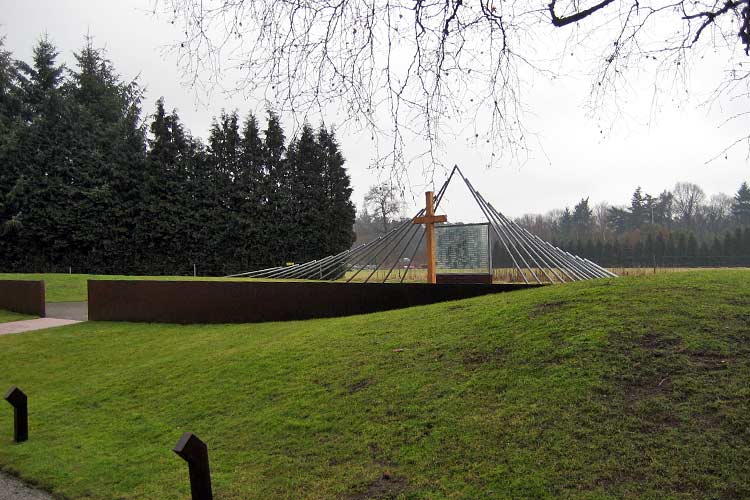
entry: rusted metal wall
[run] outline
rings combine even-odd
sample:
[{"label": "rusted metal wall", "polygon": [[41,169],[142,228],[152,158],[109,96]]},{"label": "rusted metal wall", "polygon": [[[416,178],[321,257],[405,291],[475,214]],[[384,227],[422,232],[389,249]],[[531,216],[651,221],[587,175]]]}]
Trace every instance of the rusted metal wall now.
[{"label": "rusted metal wall", "polygon": [[0,309],[42,317],[45,317],[45,290],[44,281],[6,280],[0,280]]},{"label": "rusted metal wall", "polygon": [[124,281],[88,280],[89,319],[99,321],[163,322],[168,323],[240,323],[295,320],[353,315],[466,298],[526,288],[530,285],[506,284],[496,285],[470,284],[431,285],[425,284],[406,284],[279,282],[142,281]]}]

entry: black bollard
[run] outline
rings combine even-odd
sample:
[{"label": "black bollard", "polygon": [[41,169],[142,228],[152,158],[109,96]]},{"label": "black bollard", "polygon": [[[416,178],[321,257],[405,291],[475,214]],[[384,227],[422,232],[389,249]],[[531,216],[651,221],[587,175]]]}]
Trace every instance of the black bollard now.
[{"label": "black bollard", "polygon": [[27,398],[26,394],[17,387],[14,386],[9,389],[5,395],[5,400],[9,402],[14,408],[14,440],[18,443],[28,440],[28,417]]},{"label": "black bollard", "polygon": [[178,441],[173,450],[176,454],[182,458],[188,463],[192,500],[213,500],[208,456],[206,444],[196,436],[190,432],[186,432]]}]

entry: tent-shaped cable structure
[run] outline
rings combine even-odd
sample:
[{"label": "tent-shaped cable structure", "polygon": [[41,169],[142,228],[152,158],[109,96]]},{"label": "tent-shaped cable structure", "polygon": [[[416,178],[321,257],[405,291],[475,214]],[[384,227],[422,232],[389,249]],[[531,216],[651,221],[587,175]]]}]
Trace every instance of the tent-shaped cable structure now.
[{"label": "tent-shaped cable structure", "polygon": [[[385,234],[374,240],[331,256],[295,265],[273,267],[234,275],[230,277],[240,277],[272,279],[332,280],[367,282],[404,282],[414,269],[415,258],[425,237],[425,232],[422,226],[413,222],[414,218],[423,216],[426,210],[422,209],[411,219],[405,220]],[[454,166],[449,176],[434,197],[434,208],[439,207],[448,186],[456,174],[462,180],[486,219],[494,240],[501,248],[518,280],[528,284],[559,283],[618,276],[591,261],[571,254],[540,238],[506,217],[482,196],[462,173],[458,166]]]}]

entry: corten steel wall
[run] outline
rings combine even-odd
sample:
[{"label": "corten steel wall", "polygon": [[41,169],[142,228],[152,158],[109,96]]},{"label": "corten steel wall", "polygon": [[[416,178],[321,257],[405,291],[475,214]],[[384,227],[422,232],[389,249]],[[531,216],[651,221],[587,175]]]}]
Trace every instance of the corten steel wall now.
[{"label": "corten steel wall", "polygon": [[320,283],[300,282],[211,282],[189,281],[122,281],[88,280],[89,319],[97,321],[122,321],[178,323],[241,323],[295,320],[353,315],[466,298],[527,288],[534,285],[502,284],[498,285],[468,284],[435,285],[421,284]]},{"label": "corten steel wall", "polygon": [[0,309],[2,309],[41,317],[45,317],[45,288],[44,281],[4,280],[0,280]]}]

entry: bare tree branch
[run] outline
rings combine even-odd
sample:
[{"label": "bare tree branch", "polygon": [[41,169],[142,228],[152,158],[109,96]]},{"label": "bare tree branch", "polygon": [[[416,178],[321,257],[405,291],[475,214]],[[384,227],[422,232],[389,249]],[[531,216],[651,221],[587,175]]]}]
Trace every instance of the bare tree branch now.
[{"label": "bare tree branch", "polygon": [[[618,99],[619,92],[628,89],[634,74],[650,67],[669,89],[685,83],[690,61],[700,62],[701,50],[722,51],[728,55],[727,77],[715,95],[738,98],[747,109],[749,65],[735,53],[750,51],[750,0],[502,0],[155,0],[155,10],[182,28],[183,37],[175,47],[187,79],[196,89],[241,92],[248,98],[262,96],[262,105],[290,114],[301,124],[311,112],[324,116],[333,108],[340,112],[338,125],[367,128],[379,153],[375,163],[402,174],[409,163],[424,162],[427,170],[439,167],[446,137],[455,138],[454,124],[473,123],[475,142],[492,146],[492,162],[501,157],[523,161],[528,154],[527,140],[531,133],[523,125],[525,84],[534,76],[553,77],[560,54],[538,54],[539,42],[558,29],[568,30],[574,47],[586,45],[593,60],[590,109],[597,110]],[[236,80],[234,88],[223,88],[228,76]],[[406,144],[423,144],[422,150],[406,149]],[[735,108],[731,115],[745,116]]]}]

